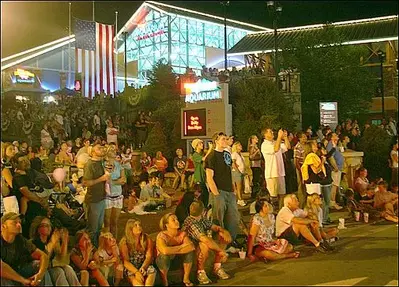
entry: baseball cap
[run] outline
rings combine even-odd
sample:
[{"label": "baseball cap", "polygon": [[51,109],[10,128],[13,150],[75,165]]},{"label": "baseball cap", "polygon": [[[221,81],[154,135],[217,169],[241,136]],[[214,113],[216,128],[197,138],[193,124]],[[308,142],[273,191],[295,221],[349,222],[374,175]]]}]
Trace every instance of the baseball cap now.
[{"label": "baseball cap", "polygon": [[201,142],[204,142],[200,139],[197,138],[193,140],[191,144],[192,148],[195,149],[196,149],[197,145]]},{"label": "baseball cap", "polygon": [[1,224],[5,223],[8,220],[14,220],[20,217],[20,214],[19,214],[12,212],[7,212],[9,213],[5,213],[1,218]]}]

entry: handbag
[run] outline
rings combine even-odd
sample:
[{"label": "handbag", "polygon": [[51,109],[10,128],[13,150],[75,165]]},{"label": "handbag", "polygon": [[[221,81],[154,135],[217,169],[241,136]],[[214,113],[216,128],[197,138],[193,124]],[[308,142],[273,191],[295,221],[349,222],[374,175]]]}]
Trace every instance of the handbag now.
[{"label": "handbag", "polygon": [[306,190],[307,194],[309,194],[310,195],[315,193],[321,195],[321,187],[320,183],[309,183],[311,184],[306,184]]}]

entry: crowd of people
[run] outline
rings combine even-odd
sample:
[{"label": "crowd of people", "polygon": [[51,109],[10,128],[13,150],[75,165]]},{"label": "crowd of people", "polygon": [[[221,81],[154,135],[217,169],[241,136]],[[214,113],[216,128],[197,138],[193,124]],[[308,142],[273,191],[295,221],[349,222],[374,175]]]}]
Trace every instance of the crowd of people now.
[{"label": "crowd of people", "polygon": [[[317,252],[328,254],[335,249],[330,243],[337,238],[338,229],[331,226],[330,209],[342,209],[344,204],[350,213],[360,212],[397,223],[397,186],[398,148],[396,124],[393,119],[381,126],[395,139],[390,156],[392,178],[390,184],[382,179],[369,179],[365,167],[359,169],[354,186],[341,191],[344,163],[343,151],[348,148],[357,149],[360,128],[356,121],[348,120],[333,131],[328,127],[321,127],[314,133],[311,126],[304,132],[293,134],[282,129],[275,131],[270,127],[262,130],[263,141],[259,147],[259,139],[255,134],[248,139],[249,168],[243,155],[244,145],[222,132],[214,134],[211,145],[205,146],[201,139],[194,139],[191,144],[194,152],[190,157],[183,156],[183,149],[177,149],[173,164],[174,180],[172,185],[173,189],[192,190],[185,192],[174,213],[166,213],[159,222],[160,231],[153,242],[139,219],[129,219],[124,228],[124,236],[118,241],[118,223],[121,212],[144,214],[172,207],[171,197],[163,188],[168,167],[168,161],[159,150],[154,157],[142,152],[139,161],[133,159],[132,147],[119,140],[121,119],[96,112],[92,116],[92,127],[100,127],[101,134],[88,130],[88,123],[79,126],[83,132],[82,137],[65,127],[68,116],[57,110],[50,128],[46,123],[41,131],[41,146],[34,146],[26,141],[2,142],[2,178],[1,281],[4,286],[16,284],[54,286],[88,286],[93,283],[101,286],[118,285],[125,280],[134,286],[153,286],[157,278],[167,287],[169,283],[169,271],[176,256],[182,264],[184,286],[192,286],[190,275],[192,268],[196,266],[197,281],[201,284],[212,283],[204,265],[211,251],[215,253],[211,270],[217,278],[223,280],[230,278],[223,268],[229,253],[237,253],[245,249],[249,259],[268,261],[301,256],[294,246],[305,242],[312,244]],[[247,229],[238,207],[248,205],[243,196],[247,191],[251,194],[250,212],[253,216]],[[140,112],[136,126],[150,124],[150,115]],[[16,118],[26,119],[27,115],[20,109]],[[70,235],[74,237],[73,248],[69,250]],[[44,170],[47,163],[51,163],[50,174]],[[65,257],[69,257],[70,264],[64,262]]]}]

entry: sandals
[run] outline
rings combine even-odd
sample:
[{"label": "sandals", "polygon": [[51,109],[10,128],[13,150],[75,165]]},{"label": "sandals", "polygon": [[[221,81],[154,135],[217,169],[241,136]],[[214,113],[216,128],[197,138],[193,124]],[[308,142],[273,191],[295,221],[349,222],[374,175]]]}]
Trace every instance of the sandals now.
[{"label": "sandals", "polygon": [[190,282],[183,282],[184,286],[189,287],[194,286],[194,284],[193,283],[189,281]]}]

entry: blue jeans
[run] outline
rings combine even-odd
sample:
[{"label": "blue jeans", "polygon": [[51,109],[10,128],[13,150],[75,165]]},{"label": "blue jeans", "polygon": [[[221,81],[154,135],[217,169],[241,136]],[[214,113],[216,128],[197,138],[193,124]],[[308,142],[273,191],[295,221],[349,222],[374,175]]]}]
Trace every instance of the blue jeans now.
[{"label": "blue jeans", "polygon": [[72,267],[69,265],[64,265],[66,266],[61,266],[50,268],[48,270],[52,279],[53,283],[54,281],[54,286],[81,286],[79,279],[78,279],[76,274]]},{"label": "blue jeans", "polygon": [[88,203],[88,216],[87,214],[88,222],[88,229],[90,233],[92,242],[97,248],[98,246],[98,241],[101,229],[103,225],[104,220],[105,208],[105,200],[101,200],[100,202],[94,203]]},{"label": "blue jeans", "polygon": [[[36,260],[22,266],[22,267],[15,271],[25,278],[28,278],[36,274],[39,270],[40,265],[40,261]],[[44,277],[43,278],[39,285],[40,286],[53,286],[53,283],[50,276],[48,271],[45,271]],[[1,278],[1,286],[21,286],[21,283],[7,279]]]},{"label": "blue jeans", "polygon": [[329,218],[329,205],[331,197],[331,190],[332,186],[331,184],[329,185],[321,185],[321,193],[323,197],[323,221],[326,222]]},{"label": "blue jeans", "polygon": [[185,254],[173,255],[168,255],[160,254],[157,256],[155,261],[159,270],[167,270],[167,272],[170,268],[171,262],[177,257],[175,256],[180,256],[183,262],[183,264],[186,263],[193,263],[195,258],[195,255],[193,251]]},{"label": "blue jeans", "polygon": [[212,212],[213,220],[214,224],[216,224],[228,230],[231,236],[233,241],[234,241],[237,235],[239,229],[239,225],[240,215],[238,210],[237,203],[236,195],[232,192],[222,190],[218,190],[220,195],[215,196],[212,192],[211,195]]}]

